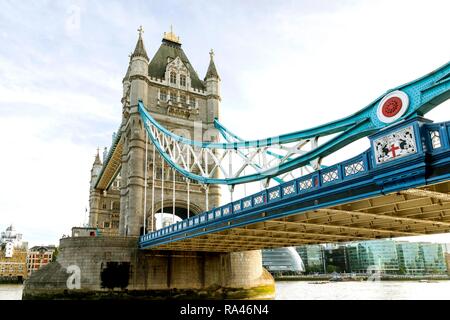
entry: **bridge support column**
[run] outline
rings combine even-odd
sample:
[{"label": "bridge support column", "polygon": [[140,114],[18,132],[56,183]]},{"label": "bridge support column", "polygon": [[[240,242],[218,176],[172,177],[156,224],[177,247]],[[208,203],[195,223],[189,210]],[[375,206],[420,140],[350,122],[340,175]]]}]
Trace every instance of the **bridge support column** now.
[{"label": "bridge support column", "polygon": [[223,299],[274,298],[274,279],[262,266],[261,251],[252,251],[233,253],[219,253],[137,250],[137,238],[131,237],[77,237],[60,239],[60,252],[56,261],[35,272],[25,284],[23,295],[23,299],[92,299],[115,298],[129,299],[192,298]]}]

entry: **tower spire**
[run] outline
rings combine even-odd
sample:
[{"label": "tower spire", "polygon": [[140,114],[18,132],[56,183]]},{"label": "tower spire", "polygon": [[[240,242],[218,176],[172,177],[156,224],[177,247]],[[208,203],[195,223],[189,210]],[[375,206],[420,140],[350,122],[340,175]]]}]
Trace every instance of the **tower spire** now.
[{"label": "tower spire", "polygon": [[100,165],[102,164],[100,159],[99,152],[99,146],[97,149],[96,158],[95,156],[94,166],[96,165]]},{"label": "tower spire", "polygon": [[145,31],[141,25],[138,29],[139,37],[134,51],[132,55],[131,54],[131,59],[135,57],[142,57],[148,60],[149,60],[147,53],[145,49],[142,37],[142,33]]},{"label": "tower spire", "polygon": [[214,52],[212,48],[209,53],[210,57],[210,61],[207,72],[205,78],[205,80],[209,78],[215,78],[220,79],[214,61]]}]

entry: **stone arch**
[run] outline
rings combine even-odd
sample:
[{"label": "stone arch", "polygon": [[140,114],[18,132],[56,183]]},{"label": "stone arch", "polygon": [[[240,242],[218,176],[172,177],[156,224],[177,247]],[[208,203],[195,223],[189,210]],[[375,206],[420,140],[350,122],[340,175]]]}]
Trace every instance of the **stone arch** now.
[{"label": "stone arch", "polygon": [[[185,212],[186,213],[180,216],[180,217],[184,219],[187,218],[187,202],[183,200],[176,200],[175,203],[175,208],[177,213],[177,208],[179,213]],[[192,203],[191,202],[189,206],[190,216],[197,215],[203,212],[205,210],[204,209],[197,205]],[[173,204],[172,199],[165,199],[164,202],[164,208],[166,208],[169,214],[170,213],[172,212]],[[156,213],[160,212],[162,208],[161,209],[162,203],[159,201],[155,203],[155,213]],[[147,216],[151,216],[151,207],[147,212]]]}]

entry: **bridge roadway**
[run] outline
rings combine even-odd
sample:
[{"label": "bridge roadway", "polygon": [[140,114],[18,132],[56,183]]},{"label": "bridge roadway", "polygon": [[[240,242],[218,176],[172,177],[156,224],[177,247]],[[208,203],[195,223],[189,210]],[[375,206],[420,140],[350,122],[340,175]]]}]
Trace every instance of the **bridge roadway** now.
[{"label": "bridge roadway", "polygon": [[[433,124],[419,118],[401,122],[370,137],[371,148],[356,157],[236,201],[140,237],[139,245],[141,249],[223,252],[230,252],[310,244],[355,241],[450,232],[450,122]],[[396,157],[392,151],[393,157],[380,164],[375,160],[379,153],[375,148],[375,142],[412,126],[417,149]]]}]

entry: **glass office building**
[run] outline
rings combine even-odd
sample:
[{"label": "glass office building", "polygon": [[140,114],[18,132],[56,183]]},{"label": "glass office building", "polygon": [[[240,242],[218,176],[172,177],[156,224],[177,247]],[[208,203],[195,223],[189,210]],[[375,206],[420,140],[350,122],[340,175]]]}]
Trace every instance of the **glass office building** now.
[{"label": "glass office building", "polygon": [[444,274],[447,272],[447,268],[445,260],[444,248],[443,244],[427,243],[398,242],[397,245],[397,249],[399,257],[400,269],[400,274],[416,275],[433,274]]},{"label": "glass office building", "polygon": [[375,240],[332,245],[313,245],[296,247],[305,265],[306,273],[325,272],[347,272],[364,274],[378,272],[382,274],[401,275],[442,275],[447,273],[447,268],[445,252],[445,245],[435,243],[415,242],[398,241],[388,239],[384,240]]},{"label": "glass office building", "polygon": [[429,274],[446,274],[447,270],[445,259],[444,247],[440,244],[426,243],[421,243],[421,254],[424,260],[424,273]]},{"label": "glass office building", "polygon": [[389,240],[373,240],[375,241],[354,242],[346,244],[347,250],[350,272],[359,273],[371,273],[375,271],[386,274],[398,274],[399,270],[399,263],[395,241]]},{"label": "glass office building", "polygon": [[[389,275],[443,275],[450,273],[447,264],[450,265],[450,253],[446,253],[448,245],[435,243],[417,242],[397,241],[390,239],[376,240],[335,244],[313,245],[303,245],[295,248],[302,260],[302,267],[306,274],[325,273],[355,273],[360,274],[377,273]],[[263,263],[270,272],[290,270],[288,266],[293,254],[282,251],[272,250],[263,250]],[[291,258],[287,258],[288,254]]]},{"label": "glass office building", "polygon": [[307,274],[314,273],[325,273],[324,248],[322,245],[306,245],[302,246],[295,247],[300,256],[303,262],[305,267],[305,271]]},{"label": "glass office building", "polygon": [[327,273],[331,273],[335,272],[340,273],[346,273],[351,272],[349,263],[348,259],[347,246],[337,245],[336,246],[326,247],[324,249],[324,254],[326,270]]},{"label": "glass office building", "polygon": [[299,274],[305,271],[305,268],[301,258],[297,252],[294,247],[288,247],[284,248],[267,249],[262,250],[262,261],[263,265],[267,270],[273,274],[286,275],[292,275]]}]

